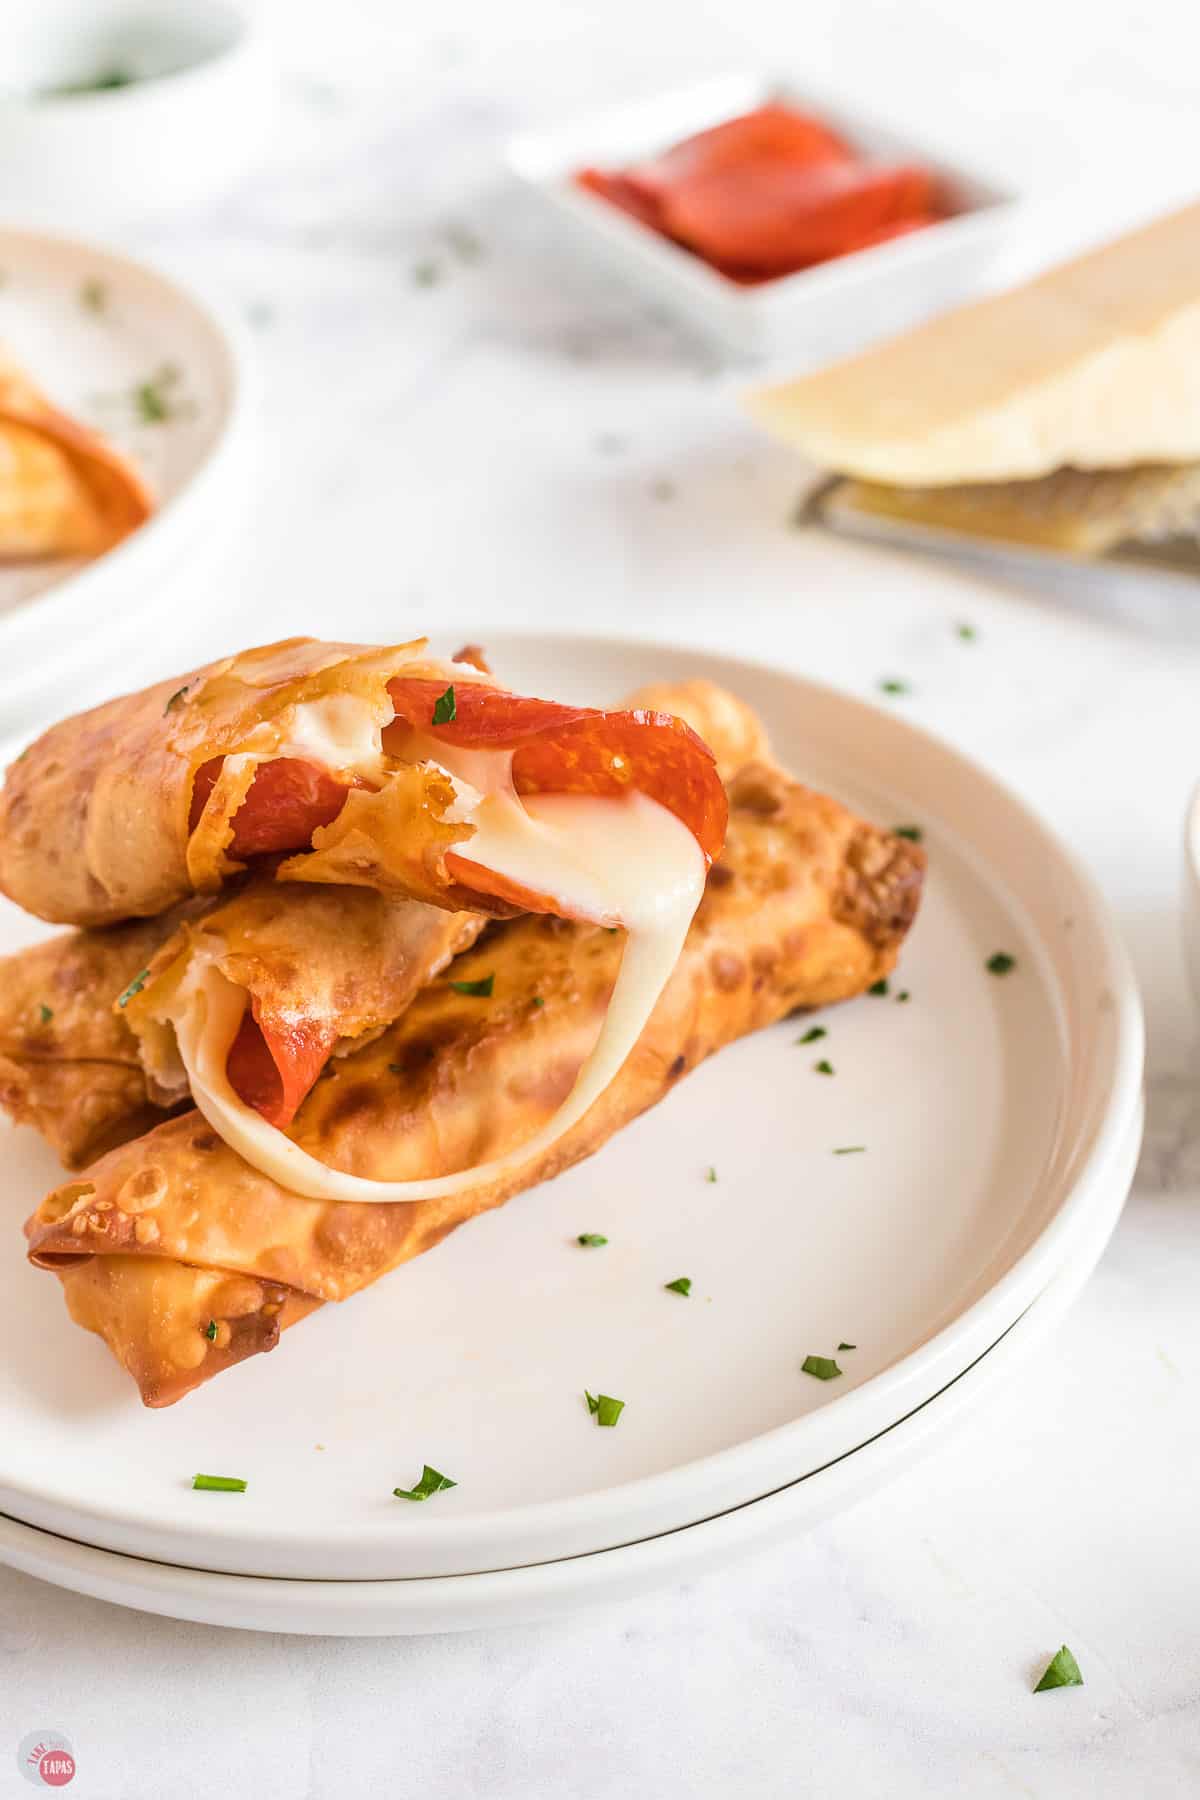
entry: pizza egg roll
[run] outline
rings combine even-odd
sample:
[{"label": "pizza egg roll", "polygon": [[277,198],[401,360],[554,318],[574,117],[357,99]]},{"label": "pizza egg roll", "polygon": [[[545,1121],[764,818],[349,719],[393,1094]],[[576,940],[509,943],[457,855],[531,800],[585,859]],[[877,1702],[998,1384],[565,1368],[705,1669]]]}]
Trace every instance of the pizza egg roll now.
[{"label": "pizza egg roll", "polygon": [[153,506],[149,491],[133,464],[93,431],[53,407],[10,354],[0,348],[0,563],[47,558],[95,556],[110,548],[147,519]]},{"label": "pizza egg roll", "polygon": [[451,971],[422,990],[398,1021],[358,1051],[327,1063],[285,1136],[330,1167],[366,1179],[419,1180],[513,1159],[500,1175],[424,1201],[372,1205],[303,1198],[247,1163],[196,1112],[183,1115],[109,1154],[47,1197],[26,1225],[32,1262],[59,1275],[73,1318],[106,1340],[151,1407],[170,1404],[234,1362],[275,1345],[281,1331],[326,1301],[341,1301],[440,1240],[456,1225],[584,1158],[721,1046],[798,1008],[825,1005],[860,993],[891,970],[919,903],[925,861],[919,847],[870,825],[767,764],[750,764],[731,781],[729,841],[712,870],[677,964],[621,1072],[558,1141],[522,1158],[578,1078],[606,1015],[622,955],[619,935],[587,922],[532,916],[492,926]]}]

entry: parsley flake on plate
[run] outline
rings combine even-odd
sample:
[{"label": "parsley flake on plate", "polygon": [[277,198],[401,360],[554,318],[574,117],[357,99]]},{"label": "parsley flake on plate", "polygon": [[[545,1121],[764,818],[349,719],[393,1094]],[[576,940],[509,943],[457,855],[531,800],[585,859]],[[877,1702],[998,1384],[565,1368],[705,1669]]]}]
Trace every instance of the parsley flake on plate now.
[{"label": "parsley flake on plate", "polygon": [[247,1481],[240,1478],[202,1474],[197,1474],[193,1477],[192,1488],[196,1490],[243,1493],[247,1488]]},{"label": "parsley flake on plate", "polygon": [[837,1156],[861,1153],[865,1152],[865,1146],[848,1146],[846,1147],[835,1147],[832,1153]]},{"label": "parsley flake on plate", "polygon": [[795,1041],[800,1045],[807,1045],[820,1040],[828,1035],[827,1028],[818,1025],[810,1028]]},{"label": "parsley flake on plate", "polygon": [[453,991],[462,995],[474,997],[491,997],[493,993],[494,981],[494,972],[485,977],[475,980],[451,981],[450,986]]},{"label": "parsley flake on plate", "polygon": [[854,1350],[858,1347],[856,1344],[844,1341],[838,1343],[837,1348],[839,1352]]},{"label": "parsley flake on plate", "polygon": [[835,1072],[833,1065],[826,1059],[821,1059],[814,1064],[814,1071],[826,1076],[833,1076]]},{"label": "parsley flake on plate", "polygon": [[585,1390],[585,1397],[590,1414],[595,1416],[597,1425],[601,1427],[615,1427],[626,1403],[605,1394],[594,1395]]},{"label": "parsley flake on plate", "polygon": [[705,1177],[705,1181],[710,1184],[716,1184],[718,1177],[714,1166],[709,1166],[706,1171]]},{"label": "parsley flake on plate", "polygon": [[1069,1648],[1064,1643],[1053,1657],[1033,1691],[1036,1693],[1056,1688],[1082,1686],[1084,1682],[1077,1662]]},{"label": "parsley flake on plate", "polygon": [[976,628],[967,622],[959,622],[956,627],[956,634],[961,641],[968,642],[974,642],[978,635]]},{"label": "parsley flake on plate", "polygon": [[908,824],[909,825],[898,825],[893,828],[893,835],[903,838],[915,843],[920,843],[923,839],[923,831],[920,826]]},{"label": "parsley flake on plate", "polygon": [[692,1278],[681,1277],[664,1284],[665,1291],[670,1291],[686,1297],[690,1297],[692,1285]]},{"label": "parsley flake on plate", "polygon": [[995,953],[987,960],[986,967],[989,972],[997,976],[1003,976],[1009,973],[1016,965],[1016,958],[1007,952],[1000,951]]},{"label": "parsley flake on plate", "polygon": [[888,696],[902,696],[908,694],[912,691],[908,682],[895,678],[886,678],[879,681],[879,690]]},{"label": "parsley flake on plate", "polygon": [[456,699],[454,687],[452,683],[438,698],[435,702],[432,716],[432,725],[442,725],[452,722],[456,719]]},{"label": "parsley flake on plate", "polygon": [[393,1496],[412,1502],[421,1502],[436,1493],[453,1488],[458,1484],[426,1464],[423,1468],[422,1475],[413,1488],[407,1490],[399,1487],[393,1489]]},{"label": "parsley flake on plate", "polygon": [[841,1376],[843,1372],[834,1359],[808,1354],[801,1366],[803,1372],[820,1380],[825,1381]]},{"label": "parsley flake on plate", "polygon": [[869,986],[867,990],[868,994],[879,997],[886,996],[889,992],[889,981],[885,978],[881,978]]},{"label": "parsley flake on plate", "polygon": [[589,1232],[578,1234],[577,1243],[582,1247],[601,1247],[608,1244],[608,1238],[601,1234]]}]

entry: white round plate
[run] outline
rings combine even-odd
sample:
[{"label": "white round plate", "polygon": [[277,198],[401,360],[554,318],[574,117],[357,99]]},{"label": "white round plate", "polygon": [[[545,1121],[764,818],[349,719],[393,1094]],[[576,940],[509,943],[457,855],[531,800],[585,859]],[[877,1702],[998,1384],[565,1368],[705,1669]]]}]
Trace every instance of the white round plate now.
[{"label": "white round plate", "polygon": [[0,1517],[0,1562],[92,1597],[170,1617],[245,1629],[367,1636],[464,1630],[526,1622],[593,1604],[617,1602],[658,1584],[684,1579],[810,1527],[874,1491],[939,1444],[954,1427],[976,1416],[988,1397],[1052,1332],[1092,1271],[1115,1225],[1137,1160],[1143,1122],[1139,1108],[1112,1170],[1112,1178],[1071,1258],[1001,1338],[933,1398],[858,1448],[774,1493],[697,1524],[614,1550],[491,1573],[384,1581],[297,1581],[220,1574],[148,1561],[86,1546]]},{"label": "white round plate", "polygon": [[[829,1034],[814,1050],[792,1020],[720,1054],[583,1166],[480,1220],[344,1307],[325,1309],[260,1356],[165,1412],[145,1413],[108,1352],[70,1324],[53,1279],[10,1256],[0,1268],[0,1512],[107,1549],[238,1574],[329,1579],[462,1575],[598,1551],[680,1527],[757,1498],[856,1448],[930,1398],[988,1348],[1041,1291],[1103,1209],[1138,1106],[1143,1030],[1134,979],[1102,899],[1045,827],[979,769],[898,718],[774,669],[684,650],[596,639],[492,638],[496,666],[517,689],[609,704],[648,679],[706,675],[735,689],[762,713],[781,762],[885,824],[920,823],[931,858],[927,897],[891,990],[821,1015]],[[15,1225],[58,1175],[50,1158],[27,1132],[1,1143]],[[429,1462],[459,1484],[421,1507],[392,1499]],[[585,1387],[627,1402],[616,1430],[598,1430],[583,1401]],[[195,1470],[246,1477],[244,1496],[191,1492]],[[806,1354],[833,1355],[844,1341],[841,1377],[825,1383],[800,1372]],[[32,936],[30,922],[0,914],[0,941]],[[985,965],[1001,949],[1017,959],[1002,979]],[[579,1249],[581,1231],[605,1233],[607,1249]],[[689,1300],[663,1290],[682,1274],[694,1281]],[[837,1075],[814,1072],[823,1053]]]},{"label": "white round plate", "polygon": [[111,551],[95,559],[0,565],[0,722],[5,728],[36,710],[54,691],[61,696],[77,673],[118,667],[133,636],[145,635],[148,612],[162,619],[166,599],[201,532],[208,543],[215,527],[234,510],[244,482],[238,475],[249,413],[247,365],[240,328],[156,269],[94,245],[40,233],[0,229],[0,339],[54,403],[74,417],[97,428],[135,461],[155,493],[159,508],[147,523]]}]

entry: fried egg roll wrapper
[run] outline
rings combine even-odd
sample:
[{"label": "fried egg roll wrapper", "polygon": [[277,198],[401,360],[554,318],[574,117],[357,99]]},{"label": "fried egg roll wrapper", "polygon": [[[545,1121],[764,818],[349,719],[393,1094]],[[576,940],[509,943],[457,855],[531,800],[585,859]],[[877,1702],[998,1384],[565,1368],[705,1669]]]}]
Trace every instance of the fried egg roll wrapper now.
[{"label": "fried egg roll wrapper", "polygon": [[[445,1198],[406,1204],[338,1204],[297,1198],[241,1161],[195,1112],[184,1115],[99,1160],[81,1179],[52,1192],[26,1225],[32,1261],[60,1275],[74,1317],[102,1336],[137,1382],[146,1405],[166,1405],[229,1364],[235,1339],[243,1356],[271,1345],[276,1331],[319,1301],[344,1299],[443,1238],[456,1225],[585,1158],[721,1046],[792,1011],[852,997],[891,971],[918,904],[925,860],[917,846],[876,829],[765,764],[744,768],[731,785],[731,821],[726,851],[714,868],[679,962],[630,1060],[581,1122],[535,1161],[496,1181]],[[328,1065],[288,1134],[329,1165],[380,1180],[442,1175],[503,1155],[530,1137],[561,1103],[598,1031],[622,952],[619,935],[588,925],[530,916],[495,928],[454,965],[455,981],[492,981],[491,996],[463,995],[442,980],[423,991],[400,1020],[365,1049]],[[216,1356],[198,1322],[213,1303],[215,1272],[259,1284],[256,1311],[208,1315],[232,1334]],[[155,1262],[153,1305],[124,1270],[140,1257]]]},{"label": "fried egg roll wrapper", "polygon": [[[416,902],[389,902],[369,889],[338,889],[256,880],[224,897],[190,903],[158,918],[98,930],[67,932],[0,961],[0,1103],[15,1120],[37,1128],[71,1170],[85,1166],[113,1146],[150,1129],[187,1094],[171,1031],[153,1017],[193,949],[212,954],[225,976],[247,990],[259,1036],[256,1074],[275,1123],[289,1122],[306,1091],[298,1065],[306,1043],[333,1044],[333,1054],[345,1054],[355,1040],[397,1018],[419,988],[438,974],[448,958],[468,947],[485,923],[482,915],[454,914]],[[627,705],[678,714],[711,746],[723,778],[766,750],[766,734],[752,710],[721,687],[701,680],[643,689]],[[480,659],[483,651],[470,645],[456,660]],[[234,1086],[253,1104],[255,1098],[234,1072]],[[113,1002],[136,985],[124,1008]]]},{"label": "fried egg roll wrapper", "polygon": [[56,557],[91,557],[109,549],[145,521],[153,509],[151,494],[133,464],[94,432],[56,409],[8,354],[0,348],[0,563]]},{"label": "fried egg roll wrapper", "polygon": [[62,933],[0,961],[0,1104],[17,1123],[30,1124],[46,1139],[69,1169],[83,1167],[114,1145],[161,1122],[165,1112],[150,1099],[135,1037],[113,1003],[177,928],[177,914],[96,931]]},{"label": "fried egg roll wrapper", "polygon": [[[600,712],[509,694],[477,667],[432,659],[423,640],[389,648],[329,643],[297,638],[239,654],[66,720],[43,735],[9,768],[0,801],[0,887],[23,908],[49,920],[90,926],[157,913],[192,894],[213,892],[256,857],[292,852],[273,868],[275,879],[361,886],[458,910],[554,910],[552,898],[500,892],[469,859],[473,825],[460,813],[454,780],[436,761],[438,746],[503,755],[517,793],[623,794],[635,789],[661,802],[690,826],[710,861],[723,839],[726,800],[710,751],[680,719],[647,712]],[[442,705],[452,686],[456,704]]]}]

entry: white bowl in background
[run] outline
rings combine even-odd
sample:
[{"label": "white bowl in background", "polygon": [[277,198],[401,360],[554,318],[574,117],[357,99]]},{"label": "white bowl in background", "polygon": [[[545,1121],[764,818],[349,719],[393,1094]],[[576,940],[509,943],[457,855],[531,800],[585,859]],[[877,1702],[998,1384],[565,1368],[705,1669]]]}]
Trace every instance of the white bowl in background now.
[{"label": "white bowl in background", "polygon": [[[643,291],[731,350],[745,354],[806,353],[814,360],[848,354],[876,336],[898,330],[961,299],[978,285],[1010,224],[1016,195],[924,142],[889,128],[877,116],[762,74],[737,74],[585,116],[555,129],[530,131],[513,138],[506,153],[510,170],[554,205],[574,226],[577,239],[603,255]],[[757,286],[744,288],[605,200],[579,187],[572,177],[586,166],[617,168],[769,101],[781,101],[815,114],[872,158],[914,161],[932,170],[957,211],[953,217],[901,238]]]},{"label": "white bowl in background", "polygon": [[1184,952],[1196,999],[1200,1003],[1200,783],[1193,792],[1186,819],[1184,850],[1184,887],[1181,912]]},{"label": "white bowl in background", "polygon": [[228,186],[244,169],[266,135],[272,98],[265,53],[249,18],[229,0],[5,0],[0,50],[0,222],[89,233],[124,227],[205,201]]}]

